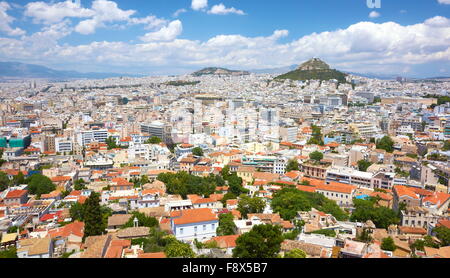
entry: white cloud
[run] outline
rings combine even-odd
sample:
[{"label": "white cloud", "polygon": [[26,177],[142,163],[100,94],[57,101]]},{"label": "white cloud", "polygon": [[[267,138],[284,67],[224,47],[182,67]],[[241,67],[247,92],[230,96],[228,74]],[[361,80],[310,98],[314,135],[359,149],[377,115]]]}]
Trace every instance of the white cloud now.
[{"label": "white cloud", "polygon": [[100,27],[104,27],[106,22],[125,21],[129,21],[131,16],[137,12],[133,10],[121,10],[115,2],[106,0],[95,0],[92,4],[92,10],[94,11],[94,15],[92,19],[82,21],[76,26],[75,31],[82,34],[86,35],[95,33],[95,30]]},{"label": "white cloud", "polygon": [[[278,67],[300,63],[312,57],[319,57],[330,63],[332,67],[355,72],[370,72],[399,73],[409,67],[412,73],[417,66],[430,65],[434,68],[439,65],[436,71],[450,65],[450,28],[449,19],[444,17],[435,17],[418,24],[404,26],[394,22],[377,23],[371,22],[360,22],[343,29],[311,34],[286,43],[279,40],[290,33],[286,30],[276,30],[271,35],[256,37],[248,37],[240,35],[218,35],[206,41],[176,39],[182,33],[182,23],[178,20],[174,21],[155,32],[149,33],[142,37],[142,43],[133,44],[122,42],[95,42],[88,44],[75,46],[57,44],[59,38],[70,32],[70,28],[55,25],[39,35],[18,39],[0,38],[0,60],[17,60],[19,56],[24,62],[33,62],[43,64],[59,63],[68,68],[91,67],[109,69],[114,66],[122,70],[139,68],[143,70],[153,67],[174,69],[181,68],[195,68],[212,65],[241,69],[245,69]],[[37,44],[40,39],[49,41],[48,46]]]},{"label": "white cloud", "polygon": [[95,12],[89,9],[82,8],[80,3],[75,3],[69,0],[64,2],[60,2],[52,4],[48,4],[44,2],[34,2],[28,3],[25,7],[25,16],[32,17],[35,23],[43,23],[48,25],[60,22],[65,18],[85,18],[93,16]]},{"label": "white cloud", "polygon": [[183,8],[179,9],[178,10],[174,12],[173,17],[177,17],[181,14],[187,12],[187,10]]},{"label": "white cloud", "polygon": [[438,3],[443,4],[445,4],[450,5],[450,0],[438,0]]},{"label": "white cloud", "polygon": [[3,32],[10,36],[20,36],[25,34],[25,31],[19,28],[12,28],[10,25],[15,19],[7,14],[7,11],[11,9],[10,5],[6,2],[0,2],[0,32]]},{"label": "white cloud", "polygon": [[176,39],[182,32],[182,24],[180,20],[176,20],[171,22],[166,26],[161,28],[159,31],[148,33],[141,37],[140,39],[145,42],[169,41],[172,41]]},{"label": "white cloud", "polygon": [[224,15],[228,14],[232,14],[245,15],[245,12],[241,10],[239,10],[233,7],[227,9],[223,3],[219,3],[221,4],[215,5],[208,11],[208,14]]},{"label": "white cloud", "polygon": [[194,10],[200,10],[205,9],[208,5],[208,0],[192,0],[191,7]]},{"label": "white cloud", "polygon": [[376,18],[380,17],[380,13],[376,12],[377,11],[372,11],[369,15],[370,18]]}]

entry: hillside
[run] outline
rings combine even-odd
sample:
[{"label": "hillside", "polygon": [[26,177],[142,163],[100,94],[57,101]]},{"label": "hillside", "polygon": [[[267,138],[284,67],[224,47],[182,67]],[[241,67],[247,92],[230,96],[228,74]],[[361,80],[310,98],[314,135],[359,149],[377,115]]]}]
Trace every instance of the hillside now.
[{"label": "hillside", "polygon": [[347,74],[330,68],[330,66],[321,60],[316,58],[315,58],[306,62],[301,65],[296,69],[285,74],[279,76],[274,79],[287,79],[303,81],[310,80],[318,80],[322,81],[335,79],[339,81],[339,83],[346,83],[346,78]]},{"label": "hillside", "polygon": [[106,78],[126,76],[135,77],[141,77],[141,75],[135,75],[112,73],[82,73],[74,71],[63,71],[55,70],[42,66],[30,64],[26,64],[14,62],[0,62],[0,77],[5,78],[33,78],[56,79],[74,79],[78,78],[83,79],[102,79]]},{"label": "hillside", "polygon": [[208,67],[210,68],[205,68],[199,71],[194,72],[192,75],[198,77],[198,76],[209,75],[229,75],[236,76],[245,75],[249,75],[250,73],[246,71],[229,70],[229,69],[214,67]]}]

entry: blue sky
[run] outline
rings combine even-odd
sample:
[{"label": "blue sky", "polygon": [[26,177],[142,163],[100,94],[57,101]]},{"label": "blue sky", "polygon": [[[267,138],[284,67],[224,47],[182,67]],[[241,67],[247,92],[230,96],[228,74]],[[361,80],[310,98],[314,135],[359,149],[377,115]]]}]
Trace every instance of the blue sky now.
[{"label": "blue sky", "polygon": [[107,71],[152,74],[182,74],[207,66],[223,66],[235,69],[254,69],[280,67],[300,63],[314,56],[322,58],[338,69],[366,73],[389,73],[410,76],[423,76],[450,75],[450,0],[381,0],[381,9],[369,9],[365,0],[171,0],[132,0],[30,1],[20,0],[10,1],[0,0],[0,60],[33,63],[60,69],[87,71]]}]

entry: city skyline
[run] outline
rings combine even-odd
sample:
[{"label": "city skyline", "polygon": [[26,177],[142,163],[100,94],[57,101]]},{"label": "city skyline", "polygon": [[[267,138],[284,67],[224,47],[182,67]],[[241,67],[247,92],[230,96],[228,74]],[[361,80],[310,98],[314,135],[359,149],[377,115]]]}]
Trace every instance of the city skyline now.
[{"label": "city skyline", "polygon": [[194,0],[164,1],[118,1],[96,0],[92,1],[61,1],[47,2],[25,1],[0,1],[0,60],[37,64],[60,70],[75,70],[83,72],[115,72],[135,74],[158,75],[185,74],[209,65],[242,70],[248,70],[283,67],[301,63],[312,57],[319,57],[330,63],[333,68],[353,72],[394,74],[412,77],[449,76],[450,61],[450,3],[444,0],[422,1],[383,1],[380,9],[370,9],[365,1],[279,1],[275,2]]}]

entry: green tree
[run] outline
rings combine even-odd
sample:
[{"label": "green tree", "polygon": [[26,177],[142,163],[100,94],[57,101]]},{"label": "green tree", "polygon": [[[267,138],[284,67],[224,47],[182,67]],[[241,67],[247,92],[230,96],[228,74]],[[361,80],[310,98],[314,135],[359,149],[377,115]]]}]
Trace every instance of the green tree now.
[{"label": "green tree", "polygon": [[107,145],[108,150],[119,148],[119,147],[116,142],[114,138],[112,137],[108,137],[105,142]]},{"label": "green tree", "polygon": [[231,213],[226,213],[228,214],[223,214],[219,215],[219,226],[216,231],[218,236],[234,235],[235,233],[236,226],[233,220],[235,219]]},{"label": "green tree", "polygon": [[410,247],[414,250],[417,250],[424,251],[424,247],[439,248],[439,244],[435,243],[432,237],[428,235],[426,236],[424,236],[423,239],[419,239],[414,242]]},{"label": "green tree", "polygon": [[450,140],[448,140],[444,142],[444,145],[442,149],[444,151],[449,151],[450,149]]},{"label": "green tree", "polygon": [[14,247],[10,248],[9,249],[0,251],[0,259],[17,258],[18,258],[17,253],[17,249]]},{"label": "green tree", "polygon": [[256,213],[262,213],[266,205],[265,201],[261,198],[257,197],[252,198],[246,195],[241,195],[238,203],[238,207],[237,209],[241,214],[243,218],[247,218],[248,213],[249,214]]},{"label": "green tree", "polygon": [[18,175],[14,176],[13,180],[13,184],[16,185],[21,185],[26,183],[26,180],[24,174],[23,175],[22,171],[19,171]]},{"label": "green tree", "polygon": [[372,164],[371,162],[365,160],[361,160],[356,163],[358,163],[358,167],[359,171],[361,171],[366,172],[367,170]]},{"label": "green tree", "polygon": [[385,150],[390,153],[392,153],[394,149],[394,147],[393,149],[394,144],[393,140],[388,136],[384,136],[382,139],[378,140],[378,141],[376,144],[377,149],[381,149]]},{"label": "green tree", "polygon": [[286,168],[286,172],[294,171],[298,171],[299,169],[299,164],[297,160],[295,159],[291,159],[293,160],[289,160],[289,161]]},{"label": "green tree", "polygon": [[43,175],[39,174],[35,174],[29,178],[28,185],[28,189],[30,193],[31,194],[35,194],[39,199],[42,194],[47,194],[55,190],[57,188],[56,187],[49,178]]},{"label": "green tree", "polygon": [[195,157],[196,156],[202,157],[204,154],[203,149],[199,147],[195,147],[196,148],[193,148],[192,153]]},{"label": "green tree", "polygon": [[77,190],[81,190],[86,189],[86,185],[83,179],[79,179],[75,181],[74,184],[74,189]]},{"label": "green tree", "polygon": [[163,141],[158,137],[154,136],[152,137],[145,142],[145,144],[159,144]]},{"label": "green tree", "polygon": [[298,248],[294,249],[293,249],[286,253],[285,252],[284,258],[306,258],[307,256],[306,252],[300,249],[296,249]]},{"label": "green tree", "polygon": [[168,258],[194,258],[195,254],[189,244],[185,243],[175,240],[174,239],[171,243],[166,246],[165,250],[165,254],[166,254]]},{"label": "green tree", "polygon": [[0,148],[0,168],[6,161],[2,159],[3,155],[3,151],[4,152],[2,148]]},{"label": "green tree", "polygon": [[368,200],[354,199],[353,202],[355,209],[352,213],[350,220],[353,221],[365,222],[371,219],[377,228],[382,228],[386,229],[392,224],[399,224],[400,220],[397,213],[389,208],[384,207],[380,207],[374,206],[377,202],[375,198],[371,198]]},{"label": "green tree", "polygon": [[338,220],[346,220],[348,217],[346,213],[333,201],[328,199],[321,194],[301,191],[293,187],[286,187],[273,195],[271,206],[274,212],[278,212],[284,220],[291,220],[295,218],[298,211],[308,211],[312,208],[315,208],[320,211],[331,214]]},{"label": "green tree", "polygon": [[136,212],[132,212],[132,215],[126,224],[125,224],[121,227],[122,229],[125,228],[134,227],[134,219],[137,218],[138,220],[138,225],[141,227],[150,227],[150,228],[159,226],[159,223],[157,219],[153,217],[149,217],[144,214],[145,213]]},{"label": "green tree", "polygon": [[444,246],[449,246],[450,244],[450,229],[444,226],[441,226],[434,228],[433,231],[436,235],[437,238],[441,241],[441,245]]},{"label": "green tree", "polygon": [[336,237],[336,234],[334,230],[322,229],[323,230],[318,230],[310,233],[315,234],[319,234],[324,235],[330,237]]},{"label": "green tree", "polygon": [[90,197],[86,201],[84,205],[85,206],[83,211],[85,216],[83,218],[85,223],[84,238],[91,236],[101,235],[105,233],[105,226],[100,204],[100,197],[98,193],[91,193]]},{"label": "green tree", "polygon": [[322,137],[321,128],[317,126],[313,125],[311,126],[312,130],[312,136],[308,142],[306,143],[310,144],[314,144],[323,146],[324,144],[323,138]]},{"label": "green tree", "polygon": [[314,152],[312,152],[309,156],[311,160],[316,160],[314,161],[320,162],[323,158],[323,153],[316,151]]},{"label": "green tree", "polygon": [[263,225],[257,225],[253,227],[251,231],[240,236],[236,241],[236,246],[233,252],[233,258],[273,258],[277,257],[278,253],[280,252],[281,244],[283,241],[281,227],[268,224]]},{"label": "green tree", "polygon": [[163,173],[158,175],[157,179],[165,183],[167,189],[167,193],[172,194],[178,194],[186,199],[188,194],[197,194],[201,196],[208,196],[215,192],[216,187],[225,185],[225,181],[223,180],[221,176],[211,175],[207,177],[200,177],[188,174],[187,172],[178,172],[176,173]]},{"label": "green tree", "polygon": [[76,220],[80,221],[84,221],[84,206],[81,204],[77,202],[72,204],[69,210],[70,215],[72,220],[74,221]]},{"label": "green tree", "polygon": [[397,248],[392,237],[387,237],[382,240],[381,248],[382,250],[391,251],[395,251]]},{"label": "green tree", "polygon": [[0,171],[0,191],[3,191],[8,188],[11,184],[11,182],[8,177],[6,173]]},{"label": "green tree", "polygon": [[362,233],[357,234],[356,239],[358,241],[367,243],[372,242],[372,237],[370,232],[369,229],[365,228],[360,232]]}]

